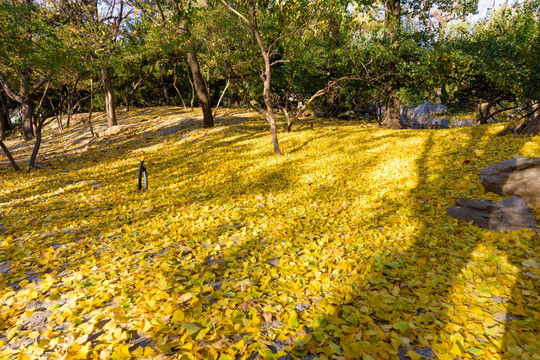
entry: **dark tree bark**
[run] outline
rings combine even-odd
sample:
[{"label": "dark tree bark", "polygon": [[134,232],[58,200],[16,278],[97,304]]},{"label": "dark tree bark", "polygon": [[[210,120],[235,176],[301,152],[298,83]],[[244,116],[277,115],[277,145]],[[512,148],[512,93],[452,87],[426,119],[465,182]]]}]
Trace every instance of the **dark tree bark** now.
[{"label": "dark tree bark", "polygon": [[22,100],[21,107],[22,129],[22,133],[24,140],[29,141],[34,137],[34,122],[35,116],[34,107],[34,103],[33,99],[29,96],[25,96]]},{"label": "dark tree bark", "polygon": [[110,73],[110,68],[104,68],[102,71],[102,79],[104,87],[106,104],[106,109],[108,125],[109,127],[117,125],[117,121],[116,117],[114,96]]},{"label": "dark tree bark", "polygon": [[3,108],[0,108],[0,141],[5,139],[6,132],[7,128],[7,120],[8,114],[6,114]]},{"label": "dark tree bark", "polygon": [[0,147],[6,155],[11,164],[15,171],[21,171],[20,167],[18,165],[12,156],[9,150],[2,140],[0,140]]},{"label": "dark tree bark", "polygon": [[[212,111],[208,91],[201,73],[199,64],[196,53],[191,49],[187,54],[188,63],[190,67],[193,77],[192,87],[196,92],[199,98],[203,112],[203,128],[209,128],[214,126]],[[186,20],[180,20],[178,23],[179,30],[187,35],[191,35],[188,25]],[[168,21],[164,14],[160,1],[156,0],[157,8],[161,21],[163,27]],[[175,11],[179,14],[180,10],[176,3]]]},{"label": "dark tree bark", "polygon": [[193,75],[193,84],[201,105],[203,112],[203,128],[209,128],[214,126],[213,116],[209,96],[207,90],[207,88],[204,83],[204,80],[200,71],[200,68],[197,57],[195,53],[190,50],[187,54],[188,62],[190,66],[191,71]]},{"label": "dark tree bark", "polygon": [[165,100],[166,106],[169,106],[170,104],[170,99],[167,88],[164,73],[163,64],[159,64],[160,79],[160,83]]},{"label": "dark tree bark", "polygon": [[[12,127],[9,119],[9,115],[10,109],[7,104],[3,96],[0,96],[0,140],[5,140],[6,132],[12,129]],[[1,87],[0,89],[0,93],[2,91]]]},{"label": "dark tree bark", "polygon": [[20,95],[13,92],[9,86],[5,82],[1,77],[0,80],[0,85],[8,97],[21,104],[22,109],[21,113],[22,117],[22,133],[25,140],[27,141],[33,139],[34,127],[34,123],[36,118],[34,109],[33,94],[35,92],[47,81],[45,78],[40,79],[35,83],[27,88],[22,86],[21,87]]},{"label": "dark tree bark", "polygon": [[228,106],[231,107],[237,107],[239,104],[239,96],[237,92],[233,91],[229,91],[228,100]]},{"label": "dark tree bark", "polygon": [[36,133],[35,142],[31,156],[28,165],[28,169],[36,167],[35,166],[35,164],[40,147],[42,139],[42,124],[40,121],[37,126]]}]

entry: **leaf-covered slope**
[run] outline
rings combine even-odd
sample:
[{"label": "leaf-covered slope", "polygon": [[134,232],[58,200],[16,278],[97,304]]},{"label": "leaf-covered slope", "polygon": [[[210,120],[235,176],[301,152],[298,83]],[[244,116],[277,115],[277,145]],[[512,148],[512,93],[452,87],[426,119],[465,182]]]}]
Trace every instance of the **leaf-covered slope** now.
[{"label": "leaf-covered slope", "polygon": [[[2,358],[177,358],[232,359],[279,358],[288,354],[293,358],[419,359],[423,356],[445,359],[471,358],[488,359],[502,358],[537,359],[540,354],[539,237],[528,233],[493,233],[445,216],[446,210],[461,196],[498,200],[494,194],[485,194],[477,180],[482,167],[517,155],[540,156],[539,138],[494,137],[500,126],[482,126],[452,130],[392,131],[346,122],[305,122],[293,133],[280,135],[284,157],[273,157],[265,123],[236,116],[226,117],[215,129],[203,130],[173,122],[189,115],[158,108],[162,115],[136,110],[123,123],[133,123],[133,131],[97,140],[79,152],[44,155],[51,164],[29,175],[12,173],[6,167],[0,178],[1,241],[0,246],[0,353]],[[138,162],[144,155],[151,185],[148,192],[136,192]],[[179,126],[176,134],[169,135],[158,125]]]}]

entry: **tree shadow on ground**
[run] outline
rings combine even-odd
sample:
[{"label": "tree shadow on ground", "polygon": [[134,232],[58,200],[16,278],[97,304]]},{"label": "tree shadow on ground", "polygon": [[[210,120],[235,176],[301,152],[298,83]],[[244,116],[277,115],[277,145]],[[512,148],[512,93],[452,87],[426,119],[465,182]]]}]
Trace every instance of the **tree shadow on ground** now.
[{"label": "tree shadow on ground", "polygon": [[[478,185],[468,187],[468,179],[455,179],[449,175],[458,166],[469,166],[470,159],[460,164],[448,158],[442,167],[441,159],[437,158],[435,132],[430,132],[422,152],[416,161],[418,184],[404,198],[391,202],[385,201],[381,206],[394,210],[413,208],[408,221],[416,221],[416,230],[409,236],[415,240],[411,244],[388,229],[398,220],[395,215],[386,213],[374,219],[379,236],[394,241],[364,245],[359,251],[368,253],[371,260],[368,272],[362,273],[352,284],[334,278],[333,282],[358,290],[339,296],[350,300],[336,302],[331,293],[322,294],[319,301],[320,317],[312,329],[311,344],[302,347],[296,346],[298,355],[306,349],[324,356],[357,358],[406,359],[410,357],[472,357],[481,354],[492,358],[501,353],[510,358],[531,358],[538,349],[537,337],[533,334],[538,333],[538,286],[532,279],[513,269],[509,275],[508,266],[520,267],[525,255],[532,256],[538,253],[538,237],[504,234],[493,235],[445,216],[449,204],[434,203],[449,196],[433,196],[443,192],[457,194],[455,198],[470,195]],[[473,154],[473,150],[482,150],[487,142],[496,140],[490,136],[482,140],[484,133],[471,131],[468,142],[454,146],[456,155]],[[472,177],[476,181],[480,169],[488,164],[473,161],[476,165]],[[512,299],[503,299],[496,294],[508,293],[512,288]],[[503,275],[498,275],[505,258],[509,260]],[[483,251],[487,248],[493,252],[490,258],[484,259]],[[506,239],[517,239],[519,244],[505,245]],[[506,331],[498,327],[498,322],[506,323]],[[478,322],[485,318],[494,320],[487,323]],[[517,272],[517,282],[512,283]],[[336,310],[328,314],[328,308]]]}]

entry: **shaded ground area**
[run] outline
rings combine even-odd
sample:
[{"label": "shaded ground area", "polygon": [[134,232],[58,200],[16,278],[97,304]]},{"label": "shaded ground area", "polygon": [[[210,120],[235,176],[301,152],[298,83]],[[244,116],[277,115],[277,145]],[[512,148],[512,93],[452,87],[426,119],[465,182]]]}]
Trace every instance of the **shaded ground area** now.
[{"label": "shaded ground area", "polygon": [[[15,174],[3,162],[0,168],[0,353],[3,358],[92,358],[128,358],[275,359],[279,358],[438,359],[497,358],[535,359],[539,354],[539,237],[528,232],[493,233],[445,216],[446,209],[462,196],[499,201],[495,194],[486,194],[476,179],[485,165],[519,155],[540,156],[539,138],[493,137],[502,126],[494,125],[462,129],[393,131],[356,123],[325,120],[303,121],[293,133],[280,135],[283,157],[273,156],[266,124],[246,113],[225,114],[214,129],[202,130],[199,114],[185,114],[175,108],[138,109],[118,121],[127,127],[115,135],[103,136],[85,145],[87,128],[78,126],[59,134],[50,129],[41,161],[44,167],[29,174]],[[149,192],[136,192],[137,165],[144,155],[150,179]],[[29,150],[9,142],[20,159]],[[105,132],[103,115],[97,115],[97,132]],[[51,141],[59,141],[63,147],[55,150]]]}]

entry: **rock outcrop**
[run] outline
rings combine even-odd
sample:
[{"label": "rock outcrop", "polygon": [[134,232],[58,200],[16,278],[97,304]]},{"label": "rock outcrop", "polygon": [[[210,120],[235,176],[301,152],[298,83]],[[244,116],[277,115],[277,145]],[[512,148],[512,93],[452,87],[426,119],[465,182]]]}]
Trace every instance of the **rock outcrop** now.
[{"label": "rock outcrop", "polygon": [[428,101],[410,110],[408,113],[412,114],[411,119],[411,126],[413,127],[423,125],[427,126],[429,119],[433,117],[434,114],[442,113],[447,111],[447,106],[440,104],[436,105]]},{"label": "rock outcrop", "polygon": [[449,208],[446,214],[462,221],[471,221],[476,225],[480,227],[495,231],[506,230],[517,230],[528,229],[533,231],[537,231],[537,221],[534,215],[523,199],[514,196],[496,203],[466,198],[461,198],[456,201],[456,205]]},{"label": "rock outcrop", "polygon": [[518,196],[525,200],[528,204],[535,206],[540,206],[540,158],[530,159],[521,157],[519,158],[503,161],[489,166],[483,169],[480,174],[480,182],[484,187],[486,192],[492,192],[504,196]]},{"label": "rock outcrop", "polygon": [[452,125],[452,126],[456,128],[472,126],[476,125],[474,119],[468,118],[462,118],[460,119],[454,119]]}]

